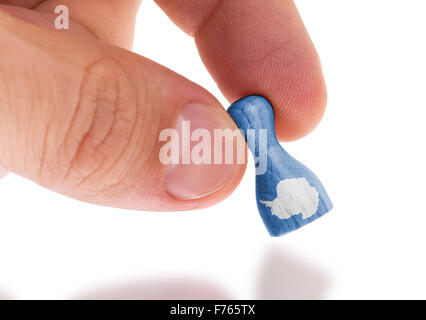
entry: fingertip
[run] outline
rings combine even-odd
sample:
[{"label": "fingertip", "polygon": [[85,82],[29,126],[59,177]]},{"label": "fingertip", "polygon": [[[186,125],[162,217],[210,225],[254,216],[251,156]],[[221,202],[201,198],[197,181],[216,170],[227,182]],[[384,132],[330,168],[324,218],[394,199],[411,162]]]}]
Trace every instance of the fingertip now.
[{"label": "fingertip", "polygon": [[[324,79],[321,73],[308,78],[300,83],[293,85],[291,89],[286,88],[275,90],[271,95],[271,101],[276,113],[276,130],[277,136],[280,141],[293,141],[302,138],[310,133],[318,126],[325,112],[327,101],[327,91]],[[287,89],[288,94],[282,91]],[[317,73],[319,71],[312,71]]]},{"label": "fingertip", "polygon": [[233,2],[223,2],[221,6],[198,31],[195,38],[199,51],[205,65],[217,82],[219,87],[230,103],[250,94],[264,95],[271,102],[275,109],[277,137],[281,140],[294,140],[304,136],[314,129],[321,119],[325,109],[326,99],[326,89],[319,58],[315,48],[292,1],[272,1],[267,3],[249,0],[243,6]]},{"label": "fingertip", "polygon": [[280,58],[266,57],[262,63],[254,63],[239,69],[238,64],[229,67],[229,72],[225,75],[216,74],[220,79],[218,86],[231,104],[243,97],[255,94],[263,96],[269,100],[273,106],[275,114],[275,124],[277,136],[280,141],[293,141],[305,136],[315,129],[321,120],[326,109],[327,97],[327,90],[320,63],[314,48],[304,52],[297,60],[291,62],[291,68],[285,63],[290,60],[284,52]]}]

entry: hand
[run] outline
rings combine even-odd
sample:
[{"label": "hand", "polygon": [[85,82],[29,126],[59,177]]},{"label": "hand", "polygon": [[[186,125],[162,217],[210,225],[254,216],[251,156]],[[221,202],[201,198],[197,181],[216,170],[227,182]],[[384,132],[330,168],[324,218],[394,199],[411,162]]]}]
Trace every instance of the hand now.
[{"label": "hand", "polygon": [[[139,0],[70,0],[66,1],[14,0],[0,0],[0,165],[10,171],[35,181],[41,185],[74,198],[98,204],[124,208],[161,211],[191,209],[209,206],[222,200],[234,190],[244,174],[245,164],[225,165],[185,165],[166,168],[159,161],[159,134],[162,129],[175,127],[183,118],[211,131],[215,128],[236,128],[227,113],[214,97],[204,89],[168,69],[130,51]],[[292,1],[288,0],[259,1],[255,0],[228,1],[214,0],[157,0],[158,4],[181,29],[194,37],[202,60],[230,103],[248,94],[259,94],[268,98],[275,108],[277,133],[280,140],[292,140],[304,136],[318,124],[325,109],[326,91],[317,54]],[[55,30],[55,6],[62,4],[69,6],[70,30]]]}]

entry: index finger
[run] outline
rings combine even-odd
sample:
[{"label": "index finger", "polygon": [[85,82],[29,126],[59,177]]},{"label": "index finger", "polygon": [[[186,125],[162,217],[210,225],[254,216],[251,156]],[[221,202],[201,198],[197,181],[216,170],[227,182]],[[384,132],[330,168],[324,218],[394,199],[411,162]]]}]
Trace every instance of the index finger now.
[{"label": "index finger", "polygon": [[277,137],[281,140],[293,140],[304,136],[316,127],[323,115],[326,103],[326,87],[317,53],[300,17],[294,2],[290,0],[270,0],[266,1],[250,0],[239,1],[205,0],[156,0],[157,3],[176,24],[189,34],[194,36],[201,58],[226,98],[231,102],[250,94],[261,94],[270,100],[275,109]]}]

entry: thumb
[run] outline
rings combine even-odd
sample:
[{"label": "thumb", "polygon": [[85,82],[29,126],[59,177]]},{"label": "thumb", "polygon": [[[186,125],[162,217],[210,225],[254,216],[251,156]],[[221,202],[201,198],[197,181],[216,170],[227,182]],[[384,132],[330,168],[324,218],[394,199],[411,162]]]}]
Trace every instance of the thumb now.
[{"label": "thumb", "polygon": [[[232,192],[242,177],[246,165],[233,161],[229,164],[188,163],[161,161],[167,158],[182,160],[183,154],[175,155],[175,151],[190,151],[193,142],[184,142],[184,134],[198,133],[194,136],[205,143],[213,134],[215,129],[237,129],[231,118],[212,95],[200,87],[171,71],[149,60],[119,48],[110,46],[83,36],[78,37],[66,32],[41,28],[0,12],[0,165],[8,170],[32,180],[50,189],[87,202],[124,208],[161,211],[193,209],[208,206],[220,201]],[[210,155],[210,150],[203,149],[202,156]],[[190,128],[181,129],[184,123],[190,123]],[[233,139],[232,146],[236,146],[238,139]],[[169,148],[164,150],[166,141]]]}]

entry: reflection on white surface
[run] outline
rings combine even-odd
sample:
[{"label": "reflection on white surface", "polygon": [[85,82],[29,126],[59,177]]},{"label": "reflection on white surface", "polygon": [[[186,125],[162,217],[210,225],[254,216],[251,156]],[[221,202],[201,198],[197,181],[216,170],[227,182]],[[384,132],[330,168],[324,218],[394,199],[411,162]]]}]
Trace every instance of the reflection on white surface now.
[{"label": "reflection on white surface", "polygon": [[6,174],[7,176],[8,171],[1,167],[0,168],[0,179],[4,177]]},{"label": "reflection on white surface", "polygon": [[330,287],[331,277],[317,266],[308,263],[301,258],[280,248],[271,248],[267,253],[261,267],[258,278],[257,291],[257,299],[319,299],[324,298]]},{"label": "reflection on white surface", "polygon": [[[331,280],[330,276],[316,266],[307,262],[302,258],[288,252],[280,247],[273,247],[266,251],[267,253],[259,263],[259,272],[254,279],[245,279],[255,287],[255,299],[319,299],[324,298],[330,286]],[[213,299],[226,300],[236,298],[214,283],[213,279],[208,280],[185,278],[171,278],[127,281],[110,285],[103,285],[76,296],[75,299],[92,300],[153,300],[157,299],[164,300],[175,300],[184,299],[206,300]]]},{"label": "reflection on white surface", "polygon": [[124,283],[99,288],[75,298],[77,299],[94,300],[180,300],[189,300],[193,299],[202,300],[227,300],[233,298],[222,289],[211,283],[205,282],[203,280],[189,279],[172,279],[137,281],[131,281]]},{"label": "reflection on white surface", "polygon": [[3,300],[11,300],[11,297],[7,295],[2,292],[0,292],[0,301]]}]

